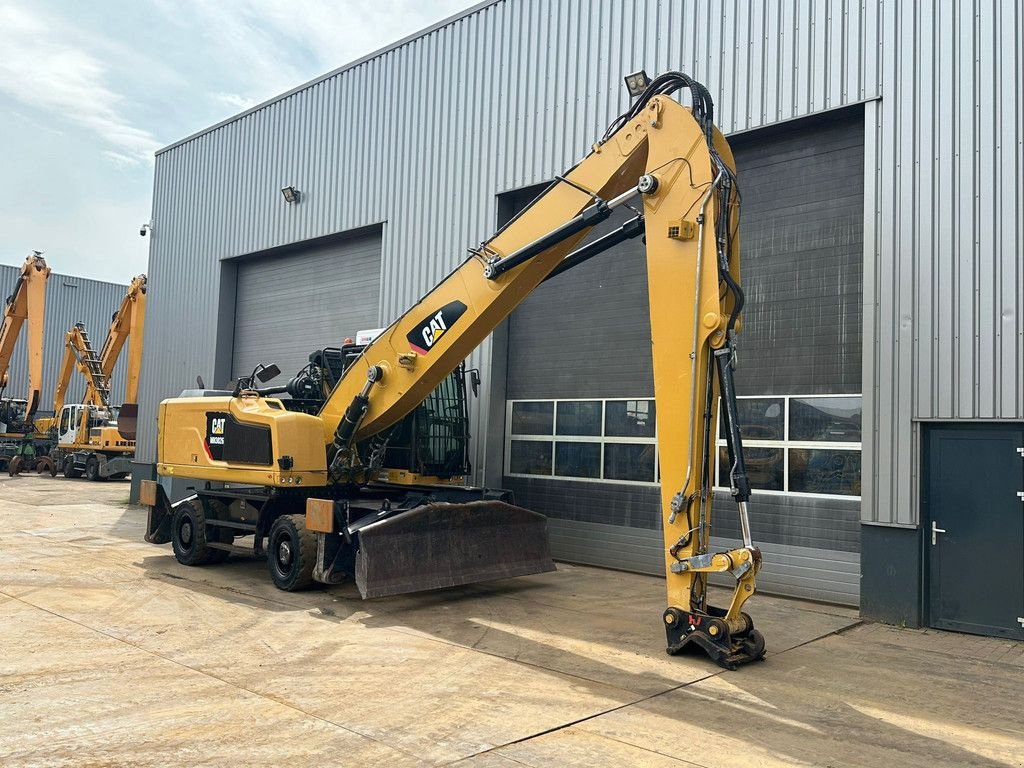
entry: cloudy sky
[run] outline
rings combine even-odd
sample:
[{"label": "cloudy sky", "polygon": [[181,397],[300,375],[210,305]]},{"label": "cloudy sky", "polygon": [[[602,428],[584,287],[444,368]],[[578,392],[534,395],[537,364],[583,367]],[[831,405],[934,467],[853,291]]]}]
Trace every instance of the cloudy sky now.
[{"label": "cloudy sky", "polygon": [[122,283],[146,269],[148,239],[138,236],[139,226],[150,217],[154,150],[397,40],[474,4],[476,0],[109,0],[0,0],[0,263],[20,265],[30,250],[42,250],[55,271]]}]

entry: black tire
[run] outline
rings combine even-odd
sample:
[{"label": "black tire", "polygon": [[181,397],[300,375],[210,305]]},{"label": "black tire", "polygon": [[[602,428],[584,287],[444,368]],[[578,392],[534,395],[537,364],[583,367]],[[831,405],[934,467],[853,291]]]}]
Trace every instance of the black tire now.
[{"label": "black tire", "polygon": [[209,562],[211,551],[207,545],[206,517],[201,500],[196,499],[181,504],[176,508],[172,519],[171,534],[172,549],[178,562],[190,566],[204,565]]},{"label": "black tire", "polygon": [[304,589],[312,583],[317,549],[316,534],[305,529],[305,515],[283,515],[273,522],[268,539],[267,557],[269,570],[275,586],[282,590],[291,592]]},{"label": "black tire", "polygon": [[102,479],[100,475],[98,459],[94,456],[91,456],[87,459],[84,472],[85,478],[91,481],[98,481]]},{"label": "black tire", "polygon": [[81,477],[81,472],[82,471],[75,469],[73,456],[67,456],[64,461],[63,468],[63,473],[66,478],[73,479]]},{"label": "black tire", "polygon": [[[229,544],[233,543],[233,535],[231,529],[224,527],[211,525],[207,527],[207,542],[215,542]],[[206,499],[206,507],[209,519],[227,519],[229,515],[227,505],[216,499]],[[224,550],[210,548],[208,562],[212,564],[222,563],[228,560],[230,553]]]}]

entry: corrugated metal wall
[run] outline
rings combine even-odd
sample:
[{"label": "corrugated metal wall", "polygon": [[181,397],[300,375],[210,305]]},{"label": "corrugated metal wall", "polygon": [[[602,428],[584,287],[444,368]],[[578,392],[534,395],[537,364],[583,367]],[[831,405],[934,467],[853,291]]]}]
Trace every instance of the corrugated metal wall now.
[{"label": "corrugated metal wall", "polygon": [[[222,259],[379,222],[384,226],[381,321],[391,318],[464,257],[464,248],[488,236],[495,220],[495,194],[545,180],[574,162],[626,102],[620,76],[631,70],[683,69],[705,83],[718,100],[717,120],[726,132],[742,131],[868,99],[866,161],[864,386],[866,435],[863,515],[868,522],[914,524],[915,418],[1023,418],[1024,314],[1021,266],[1022,105],[1017,80],[1021,70],[1022,0],[944,5],[939,16],[909,0],[882,3],[847,0],[701,0],[500,0],[474,9],[411,40],[351,65],[166,150],[157,156],[150,272],[153,293],[147,325],[147,346],[141,398],[151,416],[140,421],[140,460],[154,460],[156,403],[213,371]],[[301,205],[287,206],[278,190],[293,183],[305,193]],[[487,404],[475,400],[476,435],[502,426],[486,424]],[[490,353],[486,344],[473,359],[487,373]]]},{"label": "corrugated metal wall", "polygon": [[884,98],[868,107],[866,124],[877,126],[868,139],[866,209],[878,211],[865,234],[865,339],[874,338],[874,349],[865,345],[865,428],[871,423],[874,436],[865,432],[864,517],[871,522],[916,525],[918,512],[919,420],[1024,419],[1024,215],[1024,98],[1021,91],[1024,2],[1003,1],[943,3],[941,14],[912,2],[889,4],[878,37]]},{"label": "corrugated metal wall", "polygon": [[[55,384],[64,354],[64,335],[75,322],[83,322],[98,353],[108,330],[112,315],[119,307],[127,286],[60,274],[52,270],[47,285],[44,326],[44,361],[42,398],[39,408],[40,412],[52,412]],[[26,333],[24,327],[21,336],[17,342],[9,368],[9,385],[4,395],[17,398],[25,397],[28,385],[27,375]],[[5,297],[11,294],[21,267],[0,265],[0,289]],[[125,360],[123,356],[114,371],[112,393],[115,403],[119,405],[123,397],[125,382],[124,376]],[[82,398],[85,387],[84,378],[76,372],[69,389],[67,402]]]}]

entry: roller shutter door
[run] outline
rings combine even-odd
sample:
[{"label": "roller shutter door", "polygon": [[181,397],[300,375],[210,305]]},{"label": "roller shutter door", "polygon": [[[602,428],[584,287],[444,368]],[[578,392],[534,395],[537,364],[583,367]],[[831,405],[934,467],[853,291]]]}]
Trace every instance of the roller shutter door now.
[{"label": "roller shutter door", "polygon": [[[518,502],[549,516],[553,551],[565,560],[661,574],[662,568],[661,519],[651,429],[643,400],[653,396],[646,275],[642,244],[631,240],[542,286],[510,317],[509,333],[504,485],[515,491]],[[740,395],[781,398],[763,409],[787,424],[809,406],[827,404],[833,413],[857,400],[802,401],[798,395],[858,395],[861,391],[864,135],[862,110],[857,108],[733,138],[744,208],[741,231],[744,287],[749,298],[737,377]],[[840,454],[847,472],[817,473],[816,490],[846,481],[843,493],[755,493],[752,511],[753,531],[767,558],[761,582],[769,592],[854,604],[859,595],[859,450]],[[787,446],[761,450],[759,468],[785,455],[785,484],[790,490],[803,484],[823,458],[836,457]],[[714,536],[724,543],[737,537],[734,507],[726,498],[718,500]],[[506,213],[528,202],[533,191],[503,201]],[[860,441],[859,422],[840,438],[852,445]],[[631,482],[614,481],[635,471]],[[807,430],[821,427],[809,416]],[[778,480],[765,470],[763,482]]]},{"label": "roller shutter door", "polygon": [[377,327],[379,318],[381,233],[377,229],[373,233],[272,257],[259,257],[240,262],[237,270],[234,346],[232,366],[233,376],[247,375],[258,362],[276,363],[284,374],[275,384],[282,383],[306,364],[310,353],[323,346],[339,346],[346,336],[354,337],[358,330]]}]

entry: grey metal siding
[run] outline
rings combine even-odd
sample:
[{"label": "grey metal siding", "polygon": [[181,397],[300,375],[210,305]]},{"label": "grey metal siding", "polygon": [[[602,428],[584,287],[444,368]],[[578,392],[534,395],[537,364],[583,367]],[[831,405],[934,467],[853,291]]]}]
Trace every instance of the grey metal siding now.
[{"label": "grey metal siding", "polygon": [[864,521],[912,526],[918,524],[919,420],[1024,419],[1024,209],[1024,99],[1020,84],[1024,38],[1024,2],[1003,0],[938,11],[910,2],[887,4],[877,41],[884,99],[869,108],[869,165],[866,208],[878,211],[865,238],[865,337],[875,342],[865,349]]},{"label": "grey metal siding", "polygon": [[[151,302],[146,344],[159,352],[144,363],[140,459],[153,461],[156,404],[216,368],[220,259],[388,220],[383,249],[381,318],[390,319],[462,258],[463,249],[488,235],[495,218],[494,194],[540,182],[578,159],[607,122],[625,105],[620,76],[643,65],[650,72],[681,68],[706,84],[718,100],[717,120],[729,134],[875,98],[867,105],[864,334],[865,454],[863,518],[868,522],[913,526],[918,521],[912,469],[918,441],[914,418],[1024,418],[1024,241],[1024,111],[1019,83],[1024,45],[1024,1],[1006,0],[939,8],[906,0],[854,3],[844,0],[592,0],[497,0],[335,72],[165,150],[157,156],[150,260]],[[289,182],[308,193],[303,205],[285,207],[277,190]],[[474,401],[475,435],[489,432],[487,406]],[[473,359],[488,375],[490,348],[486,343]]]},{"label": "grey metal siding", "polygon": [[[48,279],[44,323],[44,359],[42,391],[39,413],[52,412],[55,385],[65,350],[64,341],[65,333],[75,322],[83,322],[98,352],[109,328],[112,315],[119,306],[127,286],[52,272]],[[14,351],[9,370],[9,385],[4,395],[17,398],[25,397],[28,385],[27,374],[26,339],[24,329]],[[125,382],[124,373],[126,362],[124,354],[113,372],[111,393],[115,404],[120,404],[123,399]],[[0,289],[5,297],[11,293],[21,268],[0,264]],[[75,372],[67,397],[68,403],[83,396],[85,385],[83,377]]]},{"label": "grey metal siding", "polygon": [[310,352],[325,346],[340,346],[346,336],[354,337],[359,330],[378,326],[381,238],[377,230],[372,233],[291,253],[242,261],[237,268],[233,352],[233,377],[248,375],[258,362],[276,363],[283,375],[275,384],[282,384],[307,363]]},{"label": "grey metal siding", "polygon": [[[860,555],[855,552],[814,549],[766,542],[760,545],[765,564],[758,576],[758,590],[765,593],[801,597],[854,606],[858,604],[860,580]],[[548,531],[552,549],[563,561],[629,570],[659,576],[664,574],[664,545],[660,531],[553,518],[548,520]],[[719,552],[740,545],[739,540],[712,537],[711,548]],[[711,577],[711,582],[724,586],[731,586],[732,577],[724,574]]]}]

